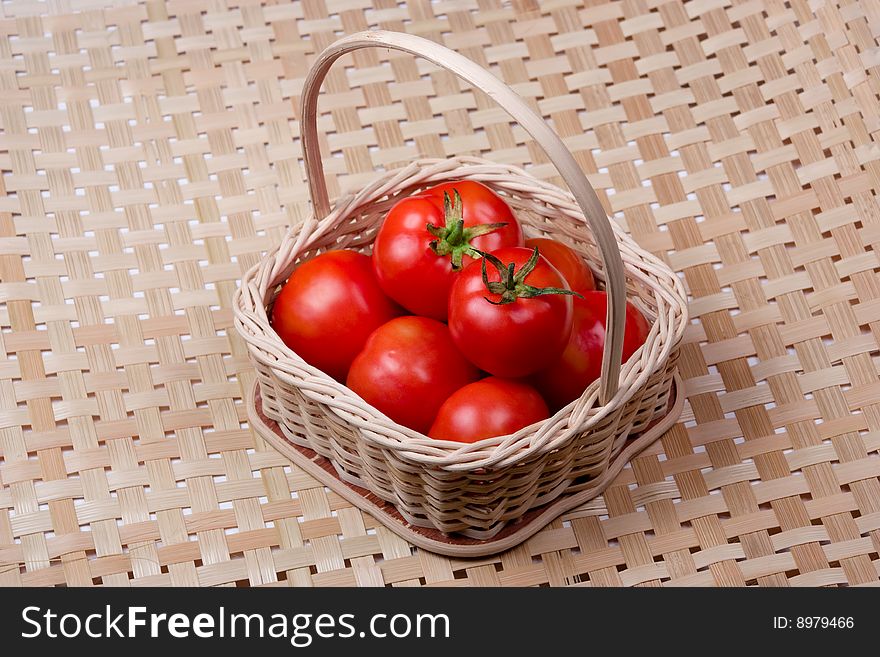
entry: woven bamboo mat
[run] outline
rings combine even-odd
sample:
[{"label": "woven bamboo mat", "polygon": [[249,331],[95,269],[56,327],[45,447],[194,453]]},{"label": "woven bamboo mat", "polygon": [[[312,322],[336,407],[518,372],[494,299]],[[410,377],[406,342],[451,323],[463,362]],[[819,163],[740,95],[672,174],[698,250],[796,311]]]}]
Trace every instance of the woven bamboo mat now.
[{"label": "woven bamboo mat", "polygon": [[[0,4],[0,326],[0,585],[22,585],[793,585],[877,584],[880,574],[880,284],[875,244],[880,243],[880,4],[872,0],[566,0],[466,1],[310,0],[305,2],[26,0]],[[310,58],[338,35],[374,27],[411,32],[442,42],[495,71],[547,116],[607,198],[607,208],[643,245],[666,258],[687,283],[693,317],[681,358],[688,399],[682,422],[624,472],[603,497],[566,515],[516,550],[477,562],[451,560],[414,549],[289,464],[249,430],[242,399],[254,381],[242,343],[231,327],[231,299],[238,277],[307,212],[295,107]],[[408,56],[368,50],[331,72],[321,104],[331,196],[363,184],[377,171],[420,155],[473,154],[526,166],[537,176],[555,179],[541,152],[488,99]]]}]

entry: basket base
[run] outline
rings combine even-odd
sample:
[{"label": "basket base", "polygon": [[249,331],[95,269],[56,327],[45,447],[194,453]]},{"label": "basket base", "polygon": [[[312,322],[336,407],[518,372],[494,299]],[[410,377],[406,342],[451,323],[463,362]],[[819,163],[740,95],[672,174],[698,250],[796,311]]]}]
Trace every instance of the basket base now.
[{"label": "basket base", "polygon": [[676,376],[667,414],[655,421],[645,432],[633,439],[615,459],[604,476],[596,480],[596,486],[575,493],[561,496],[553,502],[531,510],[518,520],[508,523],[493,538],[477,539],[455,534],[447,534],[435,529],[416,526],[406,521],[392,504],[385,501],[362,487],[343,481],[330,461],[312,450],[292,443],[284,435],[278,424],[263,413],[259,386],[256,382],[247,400],[249,421],[258,434],[278,451],[319,482],[362,511],[368,513],[384,526],[414,546],[443,555],[461,558],[482,557],[499,553],[514,547],[531,537],[560,515],[596,497],[609,485],[627,462],[664,433],[680,416],[684,399],[680,389],[680,379]]}]

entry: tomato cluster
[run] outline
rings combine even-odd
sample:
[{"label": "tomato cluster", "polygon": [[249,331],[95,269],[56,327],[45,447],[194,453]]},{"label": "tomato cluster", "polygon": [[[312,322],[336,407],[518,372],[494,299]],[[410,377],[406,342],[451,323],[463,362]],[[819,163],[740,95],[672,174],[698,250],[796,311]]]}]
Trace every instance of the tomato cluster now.
[{"label": "tomato cluster", "polygon": [[[578,254],[561,242],[545,238],[524,239],[521,225],[505,201],[485,185],[471,180],[442,184],[399,200],[389,211],[375,239],[372,256],[346,250],[327,251],[298,266],[278,294],[271,309],[271,322],[279,337],[304,360],[343,383],[393,421],[440,440],[470,442],[511,433],[542,420],[579,397],[600,374],[605,335],[606,292],[596,290],[592,271]],[[623,362],[645,342],[649,327],[644,315],[627,303]]]}]

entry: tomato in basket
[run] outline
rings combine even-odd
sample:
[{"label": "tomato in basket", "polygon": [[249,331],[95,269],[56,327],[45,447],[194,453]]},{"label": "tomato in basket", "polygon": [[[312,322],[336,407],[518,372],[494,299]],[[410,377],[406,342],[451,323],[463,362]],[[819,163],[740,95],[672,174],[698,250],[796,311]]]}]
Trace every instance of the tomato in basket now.
[{"label": "tomato in basket", "polygon": [[572,325],[572,292],[565,289],[565,282],[561,275],[538,251],[520,247],[510,247],[483,254],[482,260],[473,263],[460,273],[449,295],[449,327],[456,346],[474,364],[493,375],[510,378],[522,377],[547,367],[558,359],[568,340]]},{"label": "tomato in basket", "polygon": [[427,435],[433,438],[470,443],[486,438],[511,434],[522,428],[550,417],[547,405],[537,390],[524,382],[490,376],[460,388],[443,403]]},{"label": "tomato in basket", "polygon": [[446,325],[433,319],[416,316],[407,316],[394,319],[374,331],[352,364],[346,383],[349,388],[392,420],[419,432],[427,432],[441,405],[456,390],[479,378],[480,372],[457,351]]},{"label": "tomato in basket", "polygon": [[275,300],[271,317],[272,326],[283,342],[307,362],[340,381],[344,381],[353,360],[363,347],[372,331],[400,314],[404,311],[386,296],[377,282],[369,256],[351,250],[337,250],[323,253],[297,267]]},{"label": "tomato in basket", "polygon": [[390,210],[378,232],[373,247],[373,261],[377,278],[386,294],[413,313],[443,321],[447,320],[447,302],[450,288],[458,272],[477,256],[475,250],[490,251],[503,247],[523,245],[522,229],[507,203],[487,186],[475,181],[461,181],[441,184],[398,201]]},{"label": "tomato in basket", "polygon": [[[602,357],[606,334],[606,319],[607,297],[604,291],[585,292],[583,299],[575,299],[573,327],[568,343],[561,357],[552,365],[535,375],[532,380],[552,409],[556,410],[577,399],[591,383],[600,376]],[[631,302],[627,302],[622,360],[624,364],[646,340],[650,327],[645,317]]]},{"label": "tomato in basket", "polygon": [[538,248],[541,255],[545,258],[560,272],[567,283],[569,289],[580,294],[595,290],[595,280],[592,272],[584,259],[566,244],[549,238],[530,238],[525,241],[525,246],[529,248]]}]

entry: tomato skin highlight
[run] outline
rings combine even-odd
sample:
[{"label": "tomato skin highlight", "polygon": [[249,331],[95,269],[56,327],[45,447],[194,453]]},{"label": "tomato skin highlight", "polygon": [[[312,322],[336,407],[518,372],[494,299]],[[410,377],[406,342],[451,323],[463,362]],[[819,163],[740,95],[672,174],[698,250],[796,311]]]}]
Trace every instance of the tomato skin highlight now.
[{"label": "tomato skin highlight", "polygon": [[392,420],[421,433],[427,432],[443,402],[458,389],[479,378],[480,372],[457,351],[447,326],[433,319],[416,316],[404,316],[392,320],[375,330],[368,338],[364,348],[351,365],[346,383],[349,388]]},{"label": "tomato skin highlight", "polygon": [[272,326],[283,342],[307,362],[339,381],[344,381],[353,360],[363,347],[372,331],[405,311],[385,295],[375,277],[370,257],[351,250],[328,251],[301,264],[295,269],[274,302],[271,317]]},{"label": "tomato skin highlight", "polygon": [[[431,243],[438,239],[427,230],[428,223],[440,227],[445,226],[444,193],[453,196],[456,190],[461,198],[461,210],[465,229],[495,223],[506,223],[505,226],[470,240],[471,246],[482,251],[491,251],[500,247],[522,245],[523,237],[520,225],[505,201],[483,184],[473,181],[459,181],[440,184],[399,201],[392,207],[379,230],[373,245],[373,262],[377,279],[387,295],[414,314],[446,321],[449,290],[458,273],[454,270],[450,255],[439,256],[432,250]],[[462,261],[462,269],[474,260],[466,254]]]},{"label": "tomato skin highlight", "polygon": [[[449,327],[456,345],[464,355],[481,369],[493,375],[506,378],[519,378],[533,373],[555,362],[565,347],[571,330],[572,318],[572,297],[568,295],[550,294],[528,298],[518,298],[511,303],[495,305],[486,299],[499,302],[501,295],[490,292],[482,280],[482,261],[477,261],[465,268],[454,283],[449,300]],[[540,255],[536,265],[524,280],[528,285],[541,288],[549,287],[564,288],[565,282],[560,273]],[[492,253],[506,265],[513,262],[518,270],[532,258],[533,251],[522,247],[505,247]],[[491,282],[501,281],[500,273],[492,266],[487,266],[487,278]]]},{"label": "tomato skin highlight", "polygon": [[[572,332],[564,351],[556,362],[533,377],[532,382],[543,395],[552,409],[557,410],[578,398],[588,386],[600,376],[603,350],[606,337],[606,319],[607,297],[604,291],[585,292],[583,299],[574,299],[574,315]],[[631,303],[627,301],[622,363],[626,362],[646,340],[650,327],[644,315]]]},{"label": "tomato skin highlight", "polygon": [[486,438],[511,434],[522,428],[549,417],[549,409],[538,391],[524,382],[490,376],[460,388],[443,403],[428,433],[433,438],[468,443],[472,443]]},{"label": "tomato skin highlight", "polygon": [[530,238],[525,241],[525,246],[529,248],[538,247],[540,254],[548,260],[562,275],[568,284],[567,288],[582,295],[587,292],[595,290],[595,279],[591,270],[583,258],[567,245],[561,242],[547,238]]}]

